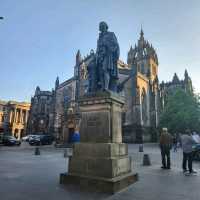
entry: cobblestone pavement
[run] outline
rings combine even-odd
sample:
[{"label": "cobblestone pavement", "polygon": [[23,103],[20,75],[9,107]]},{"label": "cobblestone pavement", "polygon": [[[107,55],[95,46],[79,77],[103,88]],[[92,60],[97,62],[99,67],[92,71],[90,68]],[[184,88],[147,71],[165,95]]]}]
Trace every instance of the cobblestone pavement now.
[{"label": "cobblestone pavement", "polygon": [[[160,154],[158,146],[155,144],[145,144],[143,153],[138,152],[138,145],[129,144],[129,153],[133,160],[133,170],[139,172],[139,181],[128,188],[114,195],[110,195],[99,193],[93,193],[84,191],[80,191],[77,187],[67,186],[63,186],[59,184],[59,173],[67,171],[67,160],[63,155],[63,149],[56,149],[52,146],[45,146],[41,147],[41,156],[34,156],[34,148],[25,143],[20,147],[8,147],[0,146],[0,200],[40,200],[44,199],[52,200],[57,199],[62,200],[67,199],[82,200],[96,200],[101,199],[116,200],[120,199],[127,200],[156,200],[198,200],[200,195],[200,175],[187,177],[183,175],[181,168],[182,153],[180,149],[177,153],[171,152],[172,170],[164,170],[160,169]],[[148,167],[141,166],[144,153],[148,153],[150,157],[152,165]],[[200,173],[200,163],[195,162],[194,167]]]}]

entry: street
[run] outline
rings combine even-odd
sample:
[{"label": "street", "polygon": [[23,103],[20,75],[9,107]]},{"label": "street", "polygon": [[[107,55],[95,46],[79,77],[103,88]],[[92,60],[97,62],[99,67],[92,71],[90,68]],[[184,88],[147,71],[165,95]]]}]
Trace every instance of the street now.
[{"label": "street", "polygon": [[[59,174],[67,171],[67,160],[64,156],[64,149],[55,149],[54,146],[44,146],[40,147],[41,155],[37,156],[34,155],[34,149],[36,148],[24,143],[19,147],[10,147],[0,146],[0,200],[34,200],[47,199],[52,200],[57,199],[61,200],[68,199],[86,199],[104,199],[115,200],[120,199],[127,200],[131,199],[144,200],[152,200],[156,199],[167,200],[195,200],[199,199],[200,192],[199,188],[200,182],[200,169],[199,171],[200,163],[196,162],[194,164],[194,168],[198,171],[198,175],[186,177],[182,172],[181,166],[182,154],[180,148],[177,153],[171,152],[172,165],[172,170],[162,170],[160,167],[160,154],[158,146],[155,144],[145,144],[143,153],[138,152],[138,145],[134,144],[129,144],[129,154],[133,160],[133,170],[139,173],[139,181],[125,190],[113,195],[83,191],[76,187],[72,186],[63,186],[59,184]],[[151,166],[142,166],[142,161],[144,153],[148,153],[151,160]]]}]

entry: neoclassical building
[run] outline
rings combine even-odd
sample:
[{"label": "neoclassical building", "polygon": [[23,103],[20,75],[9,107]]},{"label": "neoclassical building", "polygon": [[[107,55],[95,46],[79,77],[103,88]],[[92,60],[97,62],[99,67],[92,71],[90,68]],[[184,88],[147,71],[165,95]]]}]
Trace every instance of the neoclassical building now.
[{"label": "neoclassical building", "polygon": [[[159,65],[157,53],[152,44],[144,38],[143,30],[141,30],[139,38],[137,42],[128,52],[127,59],[127,63],[120,60],[118,61],[119,81],[123,87],[121,94],[125,97],[125,103],[122,115],[123,127],[123,138],[125,142],[132,142],[151,141],[156,139],[156,129],[158,125],[160,113],[161,113],[164,106],[165,96],[174,88],[180,87],[192,91],[192,82],[186,71],[185,74],[185,79],[181,82],[177,76],[173,78],[173,82],[159,84],[158,73],[158,65]],[[74,68],[74,74],[72,78],[61,83],[59,81],[58,76],[55,82],[55,88],[51,91],[41,91],[39,87],[36,88],[35,94],[31,101],[31,106],[28,124],[28,129],[29,133],[33,133],[37,132],[44,133],[49,133],[53,134],[63,142],[68,142],[71,134],[73,134],[75,128],[76,112],[78,108],[78,99],[88,91],[88,85],[87,68],[94,59],[95,54],[93,50],[91,50],[89,55],[82,57],[80,51],[77,52],[76,57],[76,62]]]},{"label": "neoclassical building", "polygon": [[11,101],[5,102],[7,101],[0,101],[0,133],[7,134],[11,134],[17,138],[20,139],[21,137],[26,135],[27,122],[29,114],[30,104],[30,103],[21,102]]}]

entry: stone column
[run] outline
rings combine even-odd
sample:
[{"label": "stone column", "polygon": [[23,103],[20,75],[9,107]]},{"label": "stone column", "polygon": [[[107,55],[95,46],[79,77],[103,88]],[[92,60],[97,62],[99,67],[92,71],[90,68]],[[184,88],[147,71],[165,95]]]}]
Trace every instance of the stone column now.
[{"label": "stone column", "polygon": [[24,114],[22,109],[20,109],[20,123],[23,124],[23,114]]},{"label": "stone column", "polygon": [[13,122],[16,123],[17,121],[17,111],[15,107],[14,110],[14,115]]},{"label": "stone column", "polygon": [[20,113],[21,117],[20,116],[21,121],[20,121],[23,125],[24,121],[24,111],[25,110],[21,109],[21,115]]},{"label": "stone column", "polygon": [[16,118],[15,122],[18,123],[18,117],[19,113],[17,108],[16,111]]},{"label": "stone column", "polygon": [[11,125],[12,121],[13,111],[11,109],[9,118],[9,122]]},{"label": "stone column", "polygon": [[29,112],[30,111],[26,110],[25,115],[25,124],[27,124]]}]

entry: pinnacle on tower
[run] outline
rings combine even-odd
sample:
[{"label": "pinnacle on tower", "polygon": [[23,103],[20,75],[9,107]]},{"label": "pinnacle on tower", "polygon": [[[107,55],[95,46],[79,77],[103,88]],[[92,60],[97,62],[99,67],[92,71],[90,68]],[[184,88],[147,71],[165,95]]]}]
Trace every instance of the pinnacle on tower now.
[{"label": "pinnacle on tower", "polygon": [[40,91],[40,87],[38,86],[37,86],[35,92],[36,96]]},{"label": "pinnacle on tower", "polygon": [[140,37],[138,41],[138,46],[139,48],[143,48],[145,40],[144,42],[144,33],[142,28],[141,26]]},{"label": "pinnacle on tower", "polygon": [[90,55],[94,55],[94,50],[92,48],[90,51]]},{"label": "pinnacle on tower", "polygon": [[59,77],[57,76],[55,83],[55,88],[56,90],[59,86]]},{"label": "pinnacle on tower", "polygon": [[185,69],[185,73],[184,74],[185,80],[189,78],[188,71],[187,73],[187,69]]},{"label": "pinnacle on tower", "polygon": [[76,65],[78,65],[82,62],[82,58],[81,55],[80,50],[78,50],[76,56]]},{"label": "pinnacle on tower", "polygon": [[173,77],[172,83],[173,82],[175,84],[179,84],[180,82],[180,81],[176,73],[175,73]]},{"label": "pinnacle on tower", "polygon": [[141,26],[140,38],[144,38],[144,33],[142,28]]}]

